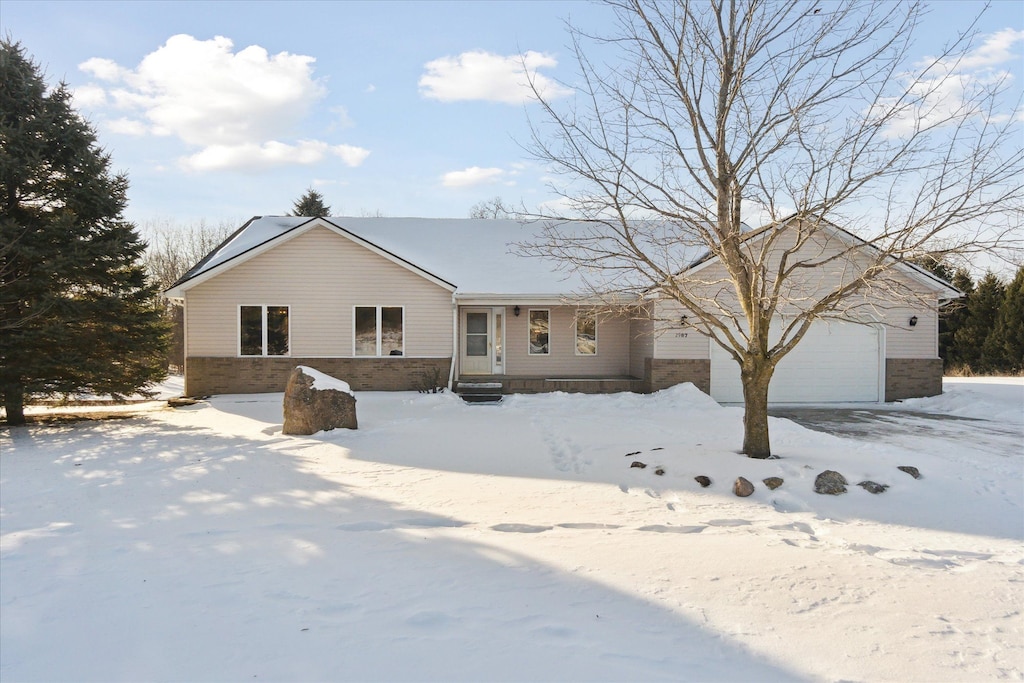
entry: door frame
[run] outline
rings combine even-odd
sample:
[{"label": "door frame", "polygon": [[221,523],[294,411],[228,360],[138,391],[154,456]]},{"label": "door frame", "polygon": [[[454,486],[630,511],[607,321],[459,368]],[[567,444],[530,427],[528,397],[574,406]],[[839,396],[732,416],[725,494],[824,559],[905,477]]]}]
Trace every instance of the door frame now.
[{"label": "door frame", "polygon": [[[467,306],[461,307],[459,319],[460,324],[459,345],[460,367],[460,375],[500,375],[505,374],[505,359],[507,355],[505,327],[506,308],[502,306],[491,307],[485,306]],[[473,372],[466,370],[467,350],[467,342],[466,338],[468,333],[467,318],[467,313],[487,313],[487,344],[488,372],[479,371]]]}]

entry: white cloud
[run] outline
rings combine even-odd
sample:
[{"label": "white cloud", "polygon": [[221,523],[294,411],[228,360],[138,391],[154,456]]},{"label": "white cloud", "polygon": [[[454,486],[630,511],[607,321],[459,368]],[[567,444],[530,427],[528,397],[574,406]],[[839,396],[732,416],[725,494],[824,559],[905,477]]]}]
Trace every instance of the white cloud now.
[{"label": "white cloud", "polygon": [[354,126],[355,124],[350,116],[346,107],[339,105],[331,108],[331,111],[336,117],[334,125],[341,128],[349,128]]},{"label": "white cloud", "polygon": [[1017,30],[1008,28],[988,36],[980,47],[965,55],[957,64],[962,69],[975,69],[984,68],[1006,63],[1020,56],[1014,54],[1011,49],[1016,42],[1024,41],[1024,30]]},{"label": "white cloud", "polygon": [[499,182],[505,174],[504,170],[500,168],[484,168],[473,166],[460,171],[454,171],[443,174],[442,183],[444,187],[455,188],[471,187],[480,185],[493,184]]},{"label": "white cloud", "polygon": [[[912,96],[885,129],[887,137],[898,137],[910,134],[919,129],[937,125],[964,115],[965,108],[979,88],[1006,82],[1014,76],[1002,66],[1021,58],[1012,51],[1015,44],[1024,41],[1024,30],[1005,29],[986,37],[981,46],[969,52],[941,60],[926,57],[916,65],[925,71],[915,76],[911,74],[907,92]],[[986,116],[991,123],[1004,120],[1013,115],[978,111],[977,114]],[[881,112],[898,102],[891,98],[880,103],[874,112]]]},{"label": "white cloud", "polygon": [[329,148],[331,153],[340,158],[348,167],[357,167],[361,165],[370,154],[369,150],[351,145],[341,144]]},{"label": "white cloud", "polygon": [[120,118],[106,122],[105,127],[109,130],[114,133],[133,136],[144,136],[147,132],[147,126],[142,122],[137,120],[126,118]]},{"label": "white cloud", "polygon": [[304,140],[292,145],[272,140],[261,144],[247,143],[236,145],[210,145],[201,151],[180,160],[181,165],[188,170],[199,171],[211,171],[233,169],[257,171],[285,164],[311,165],[322,161],[328,153],[339,156],[349,166],[358,166],[369,155],[369,151],[354,147],[343,145],[333,147],[324,142],[312,140]]},{"label": "white cloud", "polygon": [[106,91],[101,87],[93,85],[84,85],[74,89],[72,95],[75,108],[90,108],[101,107],[107,103],[107,98]]},{"label": "white cloud", "polygon": [[426,71],[419,81],[420,93],[425,97],[446,102],[473,100],[481,100],[511,104],[519,104],[536,99],[528,84],[531,80],[544,97],[551,99],[571,94],[571,90],[562,86],[552,79],[539,73],[540,68],[554,68],[558,63],[552,56],[530,50],[522,55],[502,56],[479,50],[463,53],[455,57],[444,57],[428,62],[425,66]]},{"label": "white cloud", "polygon": [[130,71],[121,67],[115,62],[111,60],[102,58],[92,58],[78,65],[79,69],[101,80],[110,81],[115,81],[123,79],[129,75]]},{"label": "white cloud", "polygon": [[[369,152],[346,144],[331,148],[327,143],[308,139],[294,144],[283,143],[327,91],[313,76],[314,57],[283,52],[272,55],[256,44],[235,52],[232,40],[221,36],[202,41],[189,35],[181,34],[170,37],[161,47],[146,56],[133,70],[125,68],[108,59],[92,58],[78,65],[81,70],[109,84],[106,95],[114,108],[129,111],[135,115],[109,123],[112,130],[137,135],[143,132],[161,136],[173,136],[199,150],[182,162],[194,171],[312,163],[330,153],[339,157],[350,166],[358,166]],[[87,96],[98,100],[97,86],[88,86]]]}]

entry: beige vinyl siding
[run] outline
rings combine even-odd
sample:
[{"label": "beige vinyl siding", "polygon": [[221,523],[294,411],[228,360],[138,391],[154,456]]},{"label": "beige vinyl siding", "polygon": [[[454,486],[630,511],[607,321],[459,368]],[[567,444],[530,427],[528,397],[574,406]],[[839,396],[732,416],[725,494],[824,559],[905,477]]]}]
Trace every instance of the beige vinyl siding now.
[{"label": "beige vinyl siding", "polygon": [[448,357],[452,351],[451,292],[324,227],[316,227],[187,291],[188,355],[193,356],[235,356],[238,352],[238,306],[243,305],[285,305],[290,307],[290,356],[315,357],[351,357],[353,353],[353,306],[402,306],[405,312],[404,329],[405,356],[414,357]]},{"label": "beige vinyl siding", "polygon": [[643,378],[646,372],[645,365],[646,359],[654,356],[654,340],[653,321],[639,317],[645,315],[646,311],[637,311],[637,317],[630,321],[630,359],[629,374],[634,377]]},{"label": "beige vinyl siding", "polygon": [[[709,358],[709,338],[695,329],[696,317],[674,301],[659,301],[654,307],[655,322],[654,357],[666,359],[686,359],[701,360]],[[679,320],[682,315],[688,315],[688,320],[685,326],[679,324]]]},{"label": "beige vinyl siding", "polygon": [[[889,358],[937,358],[937,302],[934,294],[930,294],[925,286],[901,271],[893,270],[869,290],[848,299],[846,315],[867,322],[884,324],[885,328],[885,355]],[[844,259],[837,259],[818,268],[806,270],[791,278],[786,292],[798,308],[800,301],[839,287],[857,268],[844,268]],[[721,262],[714,262],[690,275],[682,286],[690,292],[699,292],[719,305],[728,305],[736,299]],[[698,356],[697,341],[703,335],[695,334],[682,339],[675,338],[670,330],[661,330],[656,339],[655,356],[659,358],[708,358],[709,341],[703,337],[703,352]],[[800,258],[826,258],[847,247],[845,240],[820,234],[801,248]],[[795,244],[796,234],[793,230],[775,241],[778,252]],[[668,307],[676,304],[667,302],[662,304],[665,317],[671,319]],[[915,314],[919,321],[917,326],[910,328],[907,321]],[[759,240],[754,240],[751,248],[760,248]],[[786,306],[780,306],[780,313],[786,313]],[[734,302],[732,308],[739,310]]]},{"label": "beige vinyl siding", "polygon": [[[516,316],[507,308],[505,345],[506,351],[505,375],[517,376],[574,377],[628,375],[630,366],[630,325],[627,317],[612,317],[599,314],[597,321],[597,353],[593,355],[576,355],[575,306],[522,306],[520,316]],[[529,355],[528,350],[528,322],[530,309],[544,309],[550,311],[549,345],[549,355]]]}]

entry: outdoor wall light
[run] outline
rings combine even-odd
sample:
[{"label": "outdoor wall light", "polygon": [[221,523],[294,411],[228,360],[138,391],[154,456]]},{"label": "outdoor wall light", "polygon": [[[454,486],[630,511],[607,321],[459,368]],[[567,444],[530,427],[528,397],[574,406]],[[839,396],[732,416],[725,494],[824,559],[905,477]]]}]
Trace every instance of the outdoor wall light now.
[{"label": "outdoor wall light", "polygon": [[911,316],[909,320],[909,325],[910,327],[914,327],[917,325],[918,321],[918,317],[916,316]]},{"label": "outdoor wall light", "polygon": [[680,315],[679,323],[681,327],[685,327],[687,324],[688,316],[684,315]]},{"label": "outdoor wall light", "polygon": [[513,311],[515,317],[519,317],[520,315],[521,309],[519,305],[515,305],[517,306],[514,306]]}]

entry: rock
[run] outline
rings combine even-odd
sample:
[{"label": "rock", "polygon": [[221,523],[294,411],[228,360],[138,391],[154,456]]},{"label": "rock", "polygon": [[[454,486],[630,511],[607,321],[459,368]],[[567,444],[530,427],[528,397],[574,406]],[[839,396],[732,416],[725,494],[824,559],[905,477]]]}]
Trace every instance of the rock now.
[{"label": "rock", "polygon": [[298,366],[293,371],[286,386],[283,407],[284,417],[283,434],[306,435],[337,428],[357,429],[356,400],[346,383],[303,366]]},{"label": "rock", "polygon": [[910,474],[913,478],[921,480],[922,476],[917,468],[912,466],[898,466],[897,470],[898,469],[906,473]]},{"label": "rock", "polygon": [[860,486],[872,494],[878,494],[883,492],[890,486],[883,484],[881,484],[868,480],[857,483]]},{"label": "rock", "polygon": [[635,461],[631,463],[630,467],[633,468],[640,468],[642,469],[647,467],[648,466],[644,463],[640,461]]},{"label": "rock", "polygon": [[700,475],[695,477],[695,481],[700,484],[701,487],[706,488],[710,486],[712,482],[710,478],[704,475]]},{"label": "rock", "polygon": [[769,477],[763,480],[763,482],[768,489],[774,490],[780,487],[784,482],[783,478],[775,477]]},{"label": "rock", "polygon": [[665,470],[661,467],[659,467],[655,469],[654,473],[659,476],[661,476],[665,474]]},{"label": "rock", "polygon": [[743,477],[738,477],[734,483],[733,491],[736,496],[743,497],[749,497],[754,491],[754,485],[748,480]]},{"label": "rock", "polygon": [[814,491],[819,494],[838,495],[846,492],[846,486],[848,483],[844,476],[837,472],[830,470],[826,470],[817,475],[814,485]]},{"label": "rock", "polygon": [[625,454],[625,457],[631,457],[637,455],[641,453],[641,451],[635,451]]}]

